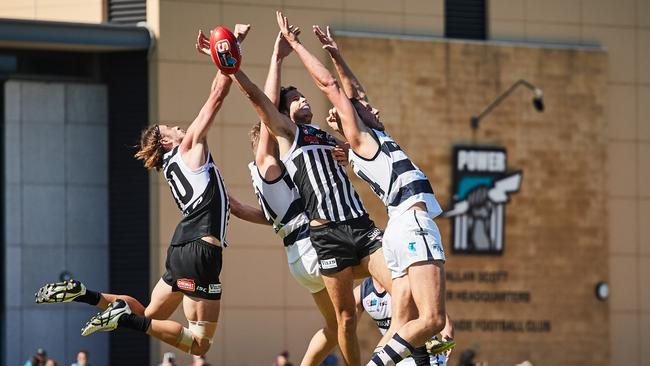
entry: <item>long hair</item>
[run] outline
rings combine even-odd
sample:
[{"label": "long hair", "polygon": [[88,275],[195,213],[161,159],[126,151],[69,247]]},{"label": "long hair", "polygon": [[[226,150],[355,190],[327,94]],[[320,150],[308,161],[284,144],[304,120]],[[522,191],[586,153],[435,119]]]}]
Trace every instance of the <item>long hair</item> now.
[{"label": "long hair", "polygon": [[155,169],[158,171],[162,168],[163,162],[163,157],[165,153],[165,150],[161,142],[161,133],[158,125],[154,125],[143,130],[141,134],[140,143],[137,147],[139,149],[134,156],[137,160],[142,160],[146,169]]}]

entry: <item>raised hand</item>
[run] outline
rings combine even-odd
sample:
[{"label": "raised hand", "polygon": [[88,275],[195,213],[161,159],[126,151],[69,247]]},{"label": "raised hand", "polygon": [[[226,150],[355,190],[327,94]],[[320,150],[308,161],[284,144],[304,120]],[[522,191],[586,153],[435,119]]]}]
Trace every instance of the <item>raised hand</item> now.
[{"label": "raised hand", "polygon": [[300,42],[298,38],[298,34],[300,33],[300,28],[290,25],[287,18],[280,11],[276,11],[276,16],[279,27],[283,37],[287,40],[289,44],[298,43]]},{"label": "raised hand", "polygon": [[316,36],[323,46],[321,47],[330,53],[330,54],[334,54],[339,52],[338,47],[331,33],[329,25],[326,28],[326,33],[324,33],[318,25],[313,25],[313,31]]},{"label": "raised hand", "polygon": [[198,31],[197,40],[195,46],[196,50],[201,54],[209,56],[211,55],[210,45],[210,41],[209,40],[201,30]]},{"label": "raised hand", "polygon": [[337,108],[330,108],[328,112],[328,116],[326,120],[331,129],[337,132],[342,133],[340,129],[340,118],[336,109]]},{"label": "raised hand", "polygon": [[336,160],[339,165],[344,166],[344,167],[348,165],[348,156],[349,146],[350,145],[346,144],[342,146],[340,145],[336,145],[332,150],[332,157]]},{"label": "raised hand", "polygon": [[251,24],[236,24],[234,28],[234,29],[233,33],[239,42],[242,42],[246,37],[251,28]]},{"label": "raised hand", "polygon": [[[282,59],[288,56],[293,50],[293,49],[286,39],[284,37],[281,32],[279,32],[275,42],[274,49],[274,53],[278,59]],[[296,27],[296,35],[300,35],[300,29]],[[292,29],[293,26],[290,26],[290,29]]]}]

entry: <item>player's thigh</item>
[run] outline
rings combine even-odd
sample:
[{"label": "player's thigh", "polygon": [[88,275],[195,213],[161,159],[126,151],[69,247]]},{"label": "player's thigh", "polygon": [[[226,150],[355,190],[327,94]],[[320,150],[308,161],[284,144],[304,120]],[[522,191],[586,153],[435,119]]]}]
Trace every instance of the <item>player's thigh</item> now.
[{"label": "player's thigh", "polygon": [[391,301],[392,313],[391,328],[397,329],[410,320],[417,318],[418,312],[412,296],[408,275],[392,279],[393,292],[391,295]]},{"label": "player's thigh", "polygon": [[383,247],[370,254],[367,258],[369,259],[368,268],[369,274],[379,282],[388,292],[392,294],[392,286],[391,273],[386,264]]},{"label": "player's thigh", "polygon": [[328,293],[326,289],[320,291],[312,294],[313,299],[324,319],[328,328],[335,329],[337,326],[336,313],[332,302]]},{"label": "player's thigh", "polygon": [[436,261],[422,262],[415,263],[408,267],[407,274],[412,296],[420,316],[433,316],[437,317],[442,316],[444,319],[445,311],[445,279],[444,262],[440,260],[434,260]]},{"label": "player's thigh", "polygon": [[162,320],[168,319],[176,309],[177,309],[183,298],[182,292],[172,292],[172,287],[160,279],[154,288],[151,295],[151,300],[145,311],[145,316],[153,319]]},{"label": "player's thigh", "polygon": [[218,321],[220,310],[220,300],[210,300],[202,298],[185,295],[183,298],[183,309],[187,320],[192,321],[203,321],[216,323]]},{"label": "player's thigh", "polygon": [[345,311],[354,313],[355,309],[355,302],[353,292],[354,279],[353,275],[352,268],[348,267],[339,272],[322,276],[328,293],[332,302],[335,311],[339,314]]}]

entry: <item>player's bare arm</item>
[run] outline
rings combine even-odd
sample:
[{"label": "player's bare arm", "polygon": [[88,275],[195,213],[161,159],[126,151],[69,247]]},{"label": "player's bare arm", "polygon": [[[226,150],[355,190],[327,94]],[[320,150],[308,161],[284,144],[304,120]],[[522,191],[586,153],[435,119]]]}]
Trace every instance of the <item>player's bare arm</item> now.
[{"label": "player's bare arm", "polygon": [[[199,112],[195,119],[188,128],[179,148],[182,154],[184,162],[192,169],[197,169],[204,164],[207,156],[207,134],[214,121],[216,114],[220,109],[229,91],[232,82],[229,77],[218,71],[213,81],[209,97]],[[197,37],[196,47],[197,51],[203,54],[209,54],[209,42],[201,30]],[[250,25],[238,24],[235,27],[235,34],[239,41],[243,41],[250,28]]]},{"label": "player's bare arm", "polygon": [[361,99],[368,101],[367,95],[363,87],[350,68],[342,56],[341,52],[332,34],[329,26],[326,27],[326,32],[323,32],[318,25],[314,25],[313,28],[314,33],[323,46],[321,47],[329,53],[341,81],[341,84],[347,96],[357,99]]},{"label": "player's bare arm", "polygon": [[337,80],[322,63],[301,44],[296,34],[292,31],[287,18],[280,12],[276,12],[278,24],[283,34],[309,72],[317,86],[327,97],[337,110],[341,121],[341,125],[343,133],[353,150],[364,156],[372,156],[378,150],[378,145],[371,135],[369,130],[358,117],[346,93],[341,89]]},{"label": "player's bare arm", "polygon": [[[257,148],[255,151],[255,163],[263,177],[268,180],[274,180],[282,174],[282,169],[279,163],[279,149],[277,140],[270,132],[267,126],[263,124],[260,128],[259,140]],[[274,105],[277,107],[279,103],[282,64],[284,59],[292,52],[292,49],[280,32],[278,33],[274,45],[274,50],[272,55],[265,85],[264,92]]]},{"label": "player's bare arm", "polygon": [[258,86],[251,81],[241,69],[230,76],[253,105],[254,108],[263,124],[267,126],[271,133],[277,138],[280,154],[282,155],[290,150],[295,134],[295,124],[286,116],[279,112],[277,108]]},{"label": "player's bare arm", "polygon": [[252,206],[241,202],[234,197],[230,194],[228,194],[231,209],[231,213],[235,216],[242,220],[247,221],[253,223],[265,225],[270,225],[264,214],[261,209]]}]

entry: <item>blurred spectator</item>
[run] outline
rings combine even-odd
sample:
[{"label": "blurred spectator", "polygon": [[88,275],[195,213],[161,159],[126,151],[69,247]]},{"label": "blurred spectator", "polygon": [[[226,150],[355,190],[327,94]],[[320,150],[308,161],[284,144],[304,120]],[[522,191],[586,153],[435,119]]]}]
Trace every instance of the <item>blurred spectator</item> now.
[{"label": "blurred spectator", "polygon": [[32,356],[31,357],[24,365],[25,366],[44,366],[47,359],[47,353],[44,349],[40,348],[38,348],[36,354]]},{"label": "blurred spectator", "polygon": [[162,363],[157,366],[176,366],[175,359],[175,354],[172,352],[166,352],[165,354],[164,352]]},{"label": "blurred spectator", "polygon": [[70,365],[72,366],[91,366],[88,362],[88,352],[84,350],[80,350],[77,355],[76,361],[77,362]]},{"label": "blurred spectator", "polygon": [[321,366],[338,366],[339,364],[337,356],[333,354],[329,354],[325,359],[320,365]]},{"label": "blurred spectator", "polygon": [[276,360],[273,364],[273,366],[293,366],[289,361],[289,355],[288,351],[283,351],[283,352],[279,354],[276,358]]},{"label": "blurred spectator", "polygon": [[205,366],[206,363],[205,358],[204,356],[193,355],[193,362],[187,366]]},{"label": "blurred spectator", "polygon": [[56,361],[52,359],[48,359],[46,363],[45,362],[45,366],[58,366],[57,362]]},{"label": "blurred spectator", "polygon": [[481,361],[476,361],[473,359],[477,356],[475,351],[471,349],[467,349],[462,352],[459,358],[459,361],[458,366],[488,366],[488,363],[486,361],[480,362]]}]

